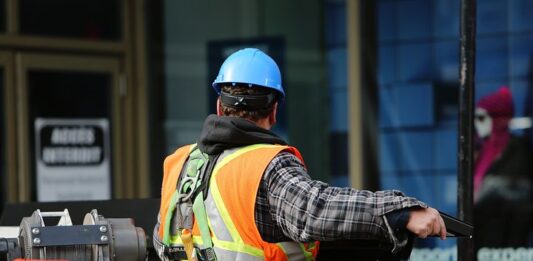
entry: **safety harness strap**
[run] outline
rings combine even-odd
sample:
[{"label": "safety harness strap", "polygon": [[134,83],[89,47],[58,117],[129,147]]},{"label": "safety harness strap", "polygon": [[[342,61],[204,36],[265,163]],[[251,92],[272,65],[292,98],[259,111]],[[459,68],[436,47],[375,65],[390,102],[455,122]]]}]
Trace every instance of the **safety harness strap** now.
[{"label": "safety harness strap", "polygon": [[207,187],[212,169],[214,164],[206,154],[201,152],[197,147],[190,154],[184,175],[180,179],[179,185],[177,189],[178,195],[177,203],[178,232],[183,244],[188,260],[197,260],[197,250],[194,245],[192,230],[195,219],[199,227],[202,240],[202,247],[200,252],[203,260],[216,260],[213,248],[213,244],[207,218],[204,201],[204,194],[203,189]]},{"label": "safety harness strap", "polygon": [[211,239],[210,230],[208,224],[207,215],[203,198],[203,191],[200,192],[196,197],[193,204],[193,208],[194,216],[196,220],[199,227],[203,243],[204,248],[213,248],[213,243]]}]

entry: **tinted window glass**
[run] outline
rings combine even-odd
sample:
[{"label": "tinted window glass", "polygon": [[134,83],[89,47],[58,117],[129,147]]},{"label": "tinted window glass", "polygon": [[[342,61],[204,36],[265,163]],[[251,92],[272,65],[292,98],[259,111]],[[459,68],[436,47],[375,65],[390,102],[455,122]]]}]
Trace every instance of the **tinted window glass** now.
[{"label": "tinted window glass", "polygon": [[71,38],[78,38],[90,40],[117,40],[121,39],[121,6],[118,0],[99,0],[81,1],[59,0],[49,0],[45,1],[37,0],[21,0],[19,3],[20,16],[19,14],[20,30],[22,34],[44,36],[49,36]]},{"label": "tinted window glass", "polygon": [[5,4],[6,6],[5,0],[0,0],[0,33],[2,33],[6,31],[6,23],[7,21],[6,8]]},{"label": "tinted window glass", "polygon": [[[104,133],[110,133],[107,127],[98,127],[94,122],[105,120],[111,123],[111,75],[106,73],[59,71],[31,70],[28,74],[29,108],[30,118],[30,137],[32,149],[33,175],[38,184],[33,184],[33,196],[40,201],[105,199],[110,191],[104,189],[104,194],[96,194],[96,190],[72,192],[59,184],[56,191],[50,191],[50,172],[63,173],[67,168],[70,174],[64,178],[62,182],[72,182],[72,187],[79,186],[79,179],[72,177],[79,173],[84,173],[86,179],[106,186],[110,183],[100,178],[110,171],[109,161],[99,156],[92,157],[88,155],[105,155],[108,160],[110,153],[108,140],[104,140]],[[72,151],[72,158],[64,153]],[[66,194],[71,195],[67,197],[57,196]],[[52,140],[52,144],[47,143],[46,140]],[[44,150],[49,150],[50,153],[46,154]],[[74,157],[74,153],[81,157]],[[99,150],[93,154],[94,149]]]}]

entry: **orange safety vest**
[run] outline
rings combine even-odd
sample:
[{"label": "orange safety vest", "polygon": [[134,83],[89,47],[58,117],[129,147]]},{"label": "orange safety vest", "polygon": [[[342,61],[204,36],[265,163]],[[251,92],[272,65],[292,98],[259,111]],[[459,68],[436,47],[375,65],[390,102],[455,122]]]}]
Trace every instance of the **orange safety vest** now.
[{"label": "orange safety vest", "polygon": [[[286,242],[276,243],[269,243],[262,239],[255,222],[255,208],[257,192],[264,172],[268,165],[275,156],[282,151],[290,152],[303,161],[300,153],[296,148],[288,146],[260,144],[256,144],[228,151],[223,153],[214,167],[210,182],[208,195],[204,202],[214,250],[219,260],[315,260],[318,253],[319,242],[307,243]],[[164,173],[161,199],[159,237],[165,246],[183,246],[179,236],[174,236],[178,231],[172,231],[169,224],[176,207],[176,189],[181,171],[190,153],[197,146],[189,145],[180,148],[173,154],[167,157],[164,164]],[[202,242],[198,225],[195,219],[192,233],[194,245],[201,248]]]}]

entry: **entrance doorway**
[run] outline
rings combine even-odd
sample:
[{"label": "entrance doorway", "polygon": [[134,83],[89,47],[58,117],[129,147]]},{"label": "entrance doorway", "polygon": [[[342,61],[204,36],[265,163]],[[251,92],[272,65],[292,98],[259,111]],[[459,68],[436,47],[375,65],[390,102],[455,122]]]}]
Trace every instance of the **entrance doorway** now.
[{"label": "entrance doorway", "polygon": [[149,197],[150,192],[148,165],[148,115],[144,26],[144,0],[81,1],[74,3],[67,0],[42,1],[28,0],[0,0],[0,100],[2,111],[0,118],[0,165],[0,192],[0,203],[11,202],[135,198]]}]

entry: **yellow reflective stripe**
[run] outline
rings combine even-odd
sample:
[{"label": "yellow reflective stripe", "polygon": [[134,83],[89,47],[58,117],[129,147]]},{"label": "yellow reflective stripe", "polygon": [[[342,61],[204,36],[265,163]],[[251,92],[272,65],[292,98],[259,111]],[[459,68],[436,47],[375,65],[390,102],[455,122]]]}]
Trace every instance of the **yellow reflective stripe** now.
[{"label": "yellow reflective stripe", "polygon": [[172,195],[170,203],[167,209],[166,217],[162,217],[165,219],[164,230],[163,239],[163,243],[168,245],[169,241],[169,238],[171,234],[170,232],[170,228],[171,218],[174,213],[175,208],[178,195],[178,191],[174,191],[173,195]]},{"label": "yellow reflective stripe", "polygon": [[254,144],[256,145],[252,145],[244,147],[223,158],[221,162],[216,165],[213,171],[213,176],[217,173],[219,169],[225,165],[230,161],[243,154],[250,151],[261,148],[271,148],[280,146],[281,145],[261,144]]},{"label": "yellow reflective stripe", "polygon": [[308,249],[307,249],[303,243],[299,243],[299,245],[304,255],[306,261],[307,260],[314,260],[314,258],[313,254],[308,250],[311,250],[315,247],[314,243],[310,243],[314,245]]},{"label": "yellow reflective stripe", "polygon": [[287,255],[287,251],[286,250],[283,246],[283,244],[279,243],[275,244],[282,249],[280,250],[284,251],[282,252],[286,254],[284,255]]},{"label": "yellow reflective stripe", "polygon": [[[170,237],[170,243],[176,245],[183,245],[183,243],[180,237],[181,236],[175,235]],[[193,242],[196,244],[203,245],[203,241],[201,237],[202,236],[193,236]]]},{"label": "yellow reflective stripe", "polygon": [[[305,260],[314,260],[314,256],[313,256],[312,252],[308,251],[315,247],[314,243],[312,243],[313,245],[313,247],[308,249],[305,247],[304,243],[291,242],[284,242],[287,243],[291,243],[298,244],[299,247],[302,252],[303,256]],[[290,257],[289,254],[283,244],[284,243],[277,243],[276,245],[280,248],[287,257]],[[293,253],[291,254],[295,254],[297,253]]]},{"label": "yellow reflective stripe", "polygon": [[264,252],[262,249],[251,246],[241,243],[225,241],[220,240],[216,239],[213,238],[213,242],[216,248],[217,247],[226,250],[236,252],[245,253],[254,256],[260,257],[264,257]]},{"label": "yellow reflective stripe", "polygon": [[215,167],[213,171],[213,177],[210,181],[215,183],[215,185],[210,184],[210,188],[213,194],[213,198],[218,209],[224,222],[230,233],[234,241],[242,244],[244,243],[237,231],[226,208],[219,191],[218,186],[216,183],[216,176],[218,175],[218,171],[229,162],[239,156],[247,152],[252,151],[259,148],[269,147],[273,147],[277,145],[259,144],[255,144],[242,148],[227,156],[219,163]]},{"label": "yellow reflective stripe", "polygon": [[[250,246],[243,244],[239,244],[239,243],[220,240],[213,237],[212,239],[215,246],[225,250],[237,252],[241,252],[255,256],[261,257],[265,256],[263,250]],[[171,237],[171,244],[176,245],[183,245],[181,238],[176,235]],[[201,236],[193,236],[194,245],[198,244],[203,246],[203,242]]]}]

